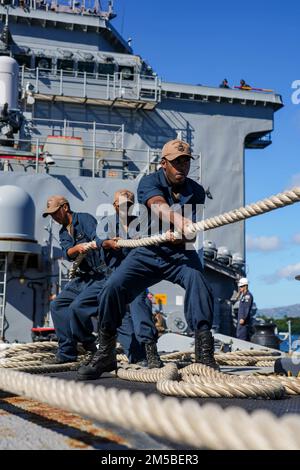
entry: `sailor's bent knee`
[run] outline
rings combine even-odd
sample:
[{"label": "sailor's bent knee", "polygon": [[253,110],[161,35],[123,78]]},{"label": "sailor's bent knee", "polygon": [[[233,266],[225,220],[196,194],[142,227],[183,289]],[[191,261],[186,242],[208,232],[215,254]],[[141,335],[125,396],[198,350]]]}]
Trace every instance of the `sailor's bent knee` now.
[{"label": "sailor's bent knee", "polygon": [[114,278],[116,279],[109,280],[106,285],[104,291],[104,292],[106,295],[115,294],[121,291],[122,287],[124,287],[124,283],[123,283],[121,278]]},{"label": "sailor's bent knee", "polygon": [[50,304],[50,308],[51,314],[55,313],[56,312],[58,307],[56,299],[55,299],[53,300],[52,300]]}]

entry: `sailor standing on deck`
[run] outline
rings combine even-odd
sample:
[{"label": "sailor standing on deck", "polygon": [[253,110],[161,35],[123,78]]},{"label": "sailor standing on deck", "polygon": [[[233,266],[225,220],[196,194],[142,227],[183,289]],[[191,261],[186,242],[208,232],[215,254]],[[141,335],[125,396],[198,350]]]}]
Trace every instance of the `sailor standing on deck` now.
[{"label": "sailor standing on deck", "polygon": [[[152,304],[147,297],[146,290],[141,293],[131,302],[130,306],[126,306],[128,313],[123,319],[121,327],[118,328],[118,341],[126,345],[127,355],[129,359],[139,357],[139,360],[132,360],[128,362],[138,362],[150,368],[161,367],[163,364],[158,356],[148,356],[147,361],[143,361],[145,358],[145,344],[152,341],[156,342],[158,338],[157,331],[152,316]],[[115,214],[109,217],[106,216],[100,219],[97,228],[97,236],[100,241],[103,252],[103,258],[108,268],[114,271],[124,260],[130,250],[125,248],[120,249],[117,244],[117,238],[128,239],[133,235],[130,228],[132,222],[136,221],[138,217],[131,215],[135,200],[134,193],[126,189],[121,189],[115,192],[113,203]],[[132,331],[132,339],[128,345],[128,331]],[[102,293],[101,292],[98,299],[100,304]]]},{"label": "sailor standing on deck", "polygon": [[[197,252],[193,249],[186,249],[185,242],[185,234],[192,221],[182,216],[182,209],[185,204],[189,204],[192,209],[192,220],[195,221],[197,213],[197,206],[203,205],[205,198],[205,192],[202,186],[187,177],[192,157],[190,147],[186,142],[179,140],[174,140],[165,144],[162,150],[161,169],[155,173],[142,177],[138,189],[138,201],[146,206],[148,213],[149,228],[151,229],[151,220],[157,218],[162,223],[171,224],[175,230],[179,231],[183,236],[179,244],[170,236],[170,242],[163,245],[137,248],[130,252],[120,267],[108,280],[102,294],[99,307],[100,323],[99,335],[100,343],[99,348],[89,363],[79,368],[78,374],[81,379],[98,379],[104,371],[116,369],[115,338],[116,330],[120,326],[125,306],[148,287],[163,280],[178,284],[186,289],[185,302],[185,313],[188,325],[195,334],[195,361],[218,369],[214,356],[214,341],[210,330],[212,325],[213,311],[213,297],[210,287],[204,277],[202,264]],[[149,342],[146,346],[146,355],[157,354],[156,342]],[[180,213],[171,208],[175,202],[180,208]]]},{"label": "sailor standing on deck", "polygon": [[[55,195],[48,198],[47,207],[43,213],[43,217],[50,215],[56,222],[62,225],[59,234],[60,244],[65,258],[71,261],[80,254],[85,253],[85,257],[81,263],[75,279],[71,280],[52,302],[50,306],[52,318],[58,339],[58,353],[53,363],[64,363],[76,361],[77,357],[77,343],[81,342],[86,352],[93,352],[97,351],[93,329],[92,317],[98,314],[98,298],[106,281],[108,272],[107,267],[101,254],[102,241],[97,238],[96,233],[97,221],[93,216],[87,213],[79,213],[71,211],[69,203],[65,196]],[[145,359],[145,355],[134,336],[131,320],[124,310],[124,320],[122,328],[120,341],[130,361],[135,362]],[[88,244],[94,240],[93,250],[88,251]]]},{"label": "sailor standing on deck", "polygon": [[237,329],[237,338],[242,340],[249,341],[250,339],[250,331],[251,311],[253,303],[253,297],[248,288],[249,283],[247,278],[241,278],[238,283],[239,290],[240,294],[238,314]]}]

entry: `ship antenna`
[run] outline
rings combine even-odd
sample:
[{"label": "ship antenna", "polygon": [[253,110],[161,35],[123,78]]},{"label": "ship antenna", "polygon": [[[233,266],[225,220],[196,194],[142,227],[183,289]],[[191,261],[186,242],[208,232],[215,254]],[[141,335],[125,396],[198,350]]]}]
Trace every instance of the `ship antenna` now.
[{"label": "ship antenna", "polygon": [[108,11],[109,17],[113,17],[115,16],[114,11],[114,0],[109,0],[108,5]]},{"label": "ship antenna", "polygon": [[99,0],[94,0],[94,10],[97,14],[98,13],[101,11],[101,5]]},{"label": "ship antenna", "polygon": [[8,27],[9,19],[9,7],[7,4],[6,12],[5,27]]}]

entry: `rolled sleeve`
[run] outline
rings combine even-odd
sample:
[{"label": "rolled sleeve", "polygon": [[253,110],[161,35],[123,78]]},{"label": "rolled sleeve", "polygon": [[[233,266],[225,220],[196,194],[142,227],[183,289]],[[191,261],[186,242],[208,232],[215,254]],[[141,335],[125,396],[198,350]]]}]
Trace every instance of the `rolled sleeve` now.
[{"label": "rolled sleeve", "polygon": [[156,179],[149,177],[151,176],[146,176],[141,179],[141,180],[137,190],[138,202],[145,205],[149,199],[156,196],[160,196],[165,198],[165,196],[162,188]]},{"label": "rolled sleeve", "polygon": [[116,223],[116,216],[105,216],[100,218],[96,229],[96,243],[98,248],[102,248],[102,245],[105,240],[109,240],[112,239],[117,236]]},{"label": "rolled sleeve", "polygon": [[95,218],[91,215],[86,213],[82,214],[78,214],[81,226],[84,227],[84,232],[87,237],[91,240],[95,240],[96,236],[96,232],[97,222]]},{"label": "rolled sleeve", "polygon": [[60,244],[63,254],[64,258],[68,260],[69,261],[73,261],[73,259],[72,258],[68,256],[68,250],[74,246],[74,242],[73,244],[70,239],[68,240],[63,234],[61,235],[60,236]]},{"label": "rolled sleeve", "polygon": [[88,214],[84,213],[86,214],[81,214],[81,223],[84,228],[84,231],[86,235],[91,241],[95,241],[98,249],[101,249],[103,241],[105,241],[98,236],[97,230],[98,224],[97,226],[97,221],[92,215]]}]

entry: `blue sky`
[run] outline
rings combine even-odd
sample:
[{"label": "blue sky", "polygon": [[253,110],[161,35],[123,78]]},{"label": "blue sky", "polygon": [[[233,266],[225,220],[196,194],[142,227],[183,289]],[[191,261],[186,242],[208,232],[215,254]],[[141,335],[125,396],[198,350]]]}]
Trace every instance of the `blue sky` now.
[{"label": "blue sky", "polygon": [[[275,114],[275,128],[272,136],[273,144],[264,150],[247,150],[246,155],[246,202],[250,203],[300,184],[299,146],[300,128],[300,105],[292,104],[292,82],[300,80],[299,59],[299,40],[300,2],[293,0],[286,2],[277,2],[270,0],[243,2],[237,0],[204,2],[200,0],[115,0],[115,10],[119,16],[112,22],[125,39],[132,38],[132,49],[150,63],[159,76],[168,81],[217,86],[225,76],[232,85],[237,85],[242,77],[254,87],[271,88],[282,95],[286,107]],[[300,302],[300,282],[294,281],[294,275],[300,272],[300,227],[299,223],[300,203],[247,221],[246,229],[248,241],[247,256],[247,267],[252,291],[259,308],[289,305]]]}]

